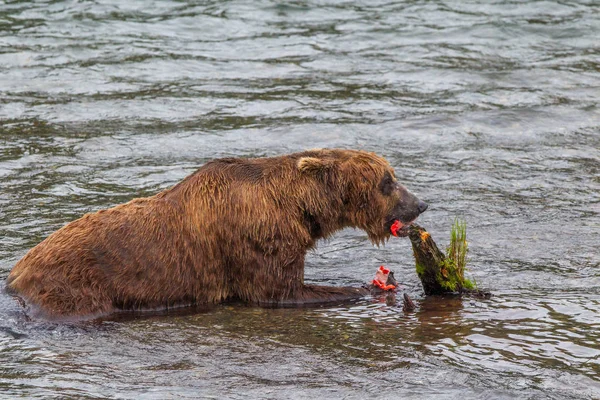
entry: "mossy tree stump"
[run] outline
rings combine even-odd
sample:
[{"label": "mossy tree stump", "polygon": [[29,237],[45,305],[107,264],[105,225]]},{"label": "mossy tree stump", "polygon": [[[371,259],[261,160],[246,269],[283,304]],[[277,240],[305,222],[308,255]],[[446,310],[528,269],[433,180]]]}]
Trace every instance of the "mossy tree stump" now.
[{"label": "mossy tree stump", "polygon": [[[466,254],[466,227],[463,233],[464,234],[457,239],[465,243],[457,243],[464,246],[462,260],[458,263],[440,251],[430,234],[423,228],[415,224],[410,227],[409,236],[411,242],[416,263],[416,271],[421,281],[426,295],[436,295],[450,293],[484,293],[475,289],[473,284],[469,280],[464,278],[464,254]],[[453,243],[451,243],[450,250],[453,250],[457,244],[455,232],[453,227]]]}]

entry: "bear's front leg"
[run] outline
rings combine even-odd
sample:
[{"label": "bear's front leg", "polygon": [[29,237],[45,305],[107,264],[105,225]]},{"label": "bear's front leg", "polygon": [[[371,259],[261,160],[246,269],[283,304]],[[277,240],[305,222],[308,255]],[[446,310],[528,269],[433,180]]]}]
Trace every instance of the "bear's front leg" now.
[{"label": "bear's front leg", "polygon": [[[230,280],[233,284],[235,289],[235,295],[238,299],[263,306],[278,306],[289,307],[309,305],[314,305],[355,300],[370,294],[370,289],[358,287],[344,287],[309,285],[304,284],[304,248],[288,248],[273,255],[265,256],[266,251],[257,251],[256,245],[244,254],[244,261],[240,260],[230,264],[235,267],[229,270],[232,274]],[[294,257],[288,256],[295,253],[300,255]]]},{"label": "bear's front leg", "polygon": [[304,285],[293,297],[281,300],[279,305],[284,306],[291,306],[314,305],[336,302],[340,302],[356,300],[370,294],[370,292],[367,288],[357,287],[340,287],[330,286],[308,285]]},{"label": "bear's front leg", "polygon": [[297,307],[308,306],[314,306],[322,304],[344,302],[358,299],[370,294],[370,289],[358,287],[339,287],[329,286],[307,285],[302,285],[302,287],[298,288],[288,295],[279,298],[272,296],[267,296],[257,299],[256,303],[263,306]]}]

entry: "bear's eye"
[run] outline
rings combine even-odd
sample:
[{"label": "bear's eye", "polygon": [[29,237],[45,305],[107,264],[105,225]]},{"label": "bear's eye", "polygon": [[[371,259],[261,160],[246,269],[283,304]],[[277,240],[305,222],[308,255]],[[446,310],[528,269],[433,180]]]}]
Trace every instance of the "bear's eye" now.
[{"label": "bear's eye", "polygon": [[380,183],[379,188],[384,195],[391,195],[394,190],[395,186],[394,180],[389,172],[386,172]]}]

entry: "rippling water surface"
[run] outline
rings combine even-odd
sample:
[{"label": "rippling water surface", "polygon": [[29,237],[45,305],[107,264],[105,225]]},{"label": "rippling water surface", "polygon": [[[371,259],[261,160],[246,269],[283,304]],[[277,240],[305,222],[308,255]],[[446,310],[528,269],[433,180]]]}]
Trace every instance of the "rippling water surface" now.
[{"label": "rippling water surface", "polygon": [[443,246],[454,216],[465,216],[469,228],[471,277],[495,294],[490,300],[423,297],[414,269],[409,240],[394,240],[381,248],[373,248],[362,231],[342,231],[307,258],[306,280],[314,283],[359,285],[368,280],[380,263],[390,267],[419,306],[414,313],[404,313],[400,304],[375,298],[348,305],[313,309],[283,310],[230,305],[169,315],[117,318],[69,325],[27,320],[14,299],[0,293],[0,397],[123,398],[457,398],[600,399],[600,59],[600,10],[596,1],[211,1],[75,1],[21,2],[0,0],[0,278],[3,282],[16,261],[51,232],[80,215],[168,188],[211,158],[226,156],[268,156],[317,147],[367,148],[388,158],[402,181],[431,205],[420,221]]}]

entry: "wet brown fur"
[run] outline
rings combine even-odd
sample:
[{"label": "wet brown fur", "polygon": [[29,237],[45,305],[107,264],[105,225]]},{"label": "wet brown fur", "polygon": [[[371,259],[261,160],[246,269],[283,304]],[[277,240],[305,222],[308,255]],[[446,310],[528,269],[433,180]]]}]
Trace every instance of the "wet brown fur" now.
[{"label": "wet brown fur", "polygon": [[378,244],[390,237],[383,223],[398,200],[393,196],[383,196],[378,186],[385,172],[394,173],[388,162],[372,153],[347,150],[315,150],[271,158],[243,159],[220,159],[209,162],[175,186],[149,198],[136,199],[109,209],[87,214],[61,228],[31,250],[16,264],[7,281],[8,288],[50,317],[101,315],[118,310],[168,308],[180,305],[216,303],[231,299],[236,299],[255,304],[295,305],[359,297],[369,292],[356,288],[310,286],[303,283],[305,252],[315,246],[316,241],[348,226],[365,230],[373,242]]}]

